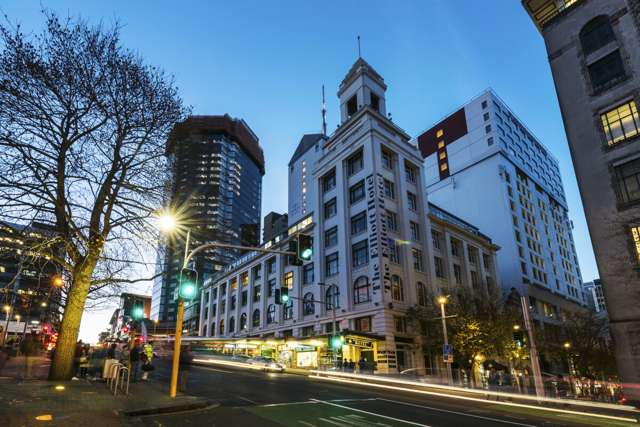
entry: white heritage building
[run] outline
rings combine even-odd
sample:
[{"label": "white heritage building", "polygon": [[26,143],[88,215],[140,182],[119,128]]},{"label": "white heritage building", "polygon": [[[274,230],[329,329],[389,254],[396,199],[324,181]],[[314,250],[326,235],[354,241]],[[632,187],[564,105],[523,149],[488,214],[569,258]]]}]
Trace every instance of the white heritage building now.
[{"label": "white heritage building", "polygon": [[[488,286],[501,286],[496,271],[496,246],[475,227],[439,208],[428,203],[423,178],[423,160],[417,147],[406,133],[387,117],[385,94],[387,87],[382,77],[365,61],[359,57],[339,86],[341,124],[332,135],[312,134],[303,137],[289,165],[289,231],[265,243],[265,247],[287,251],[289,240],[298,233],[312,235],[314,243],[313,259],[302,266],[290,265],[288,255],[249,253],[207,283],[201,301],[200,336],[212,337],[211,347],[222,352],[240,351],[248,355],[268,354],[293,367],[314,367],[332,364],[334,357],[328,340],[336,323],[343,343],[337,357],[346,359],[375,361],[380,372],[392,372],[425,365],[419,331],[412,329],[405,316],[407,308],[419,304],[433,304],[426,295],[449,292],[448,287],[468,286],[485,293]],[[291,300],[283,305],[275,304],[275,289],[288,286]]]}]

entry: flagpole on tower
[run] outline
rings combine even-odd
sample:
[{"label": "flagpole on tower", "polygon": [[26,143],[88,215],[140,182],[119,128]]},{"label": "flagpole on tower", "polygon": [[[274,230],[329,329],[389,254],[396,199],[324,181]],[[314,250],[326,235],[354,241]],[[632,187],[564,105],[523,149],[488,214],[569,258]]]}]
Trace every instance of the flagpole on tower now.
[{"label": "flagpole on tower", "polygon": [[323,136],[327,137],[326,124],[326,111],[325,94],[324,85],[322,85],[322,126]]},{"label": "flagpole on tower", "polygon": [[360,35],[357,36],[358,52],[358,58],[361,58],[361,48]]}]

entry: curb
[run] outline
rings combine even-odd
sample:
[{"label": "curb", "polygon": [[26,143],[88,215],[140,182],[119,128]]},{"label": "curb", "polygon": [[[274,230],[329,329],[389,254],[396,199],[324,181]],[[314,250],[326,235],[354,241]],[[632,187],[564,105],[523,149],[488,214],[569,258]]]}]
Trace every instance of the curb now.
[{"label": "curb", "polygon": [[184,404],[152,408],[133,410],[129,410],[121,411],[121,414],[130,417],[144,416],[162,414],[166,414],[196,410],[208,408],[211,409],[220,406],[220,403],[209,401],[199,401],[201,402],[188,403]]}]

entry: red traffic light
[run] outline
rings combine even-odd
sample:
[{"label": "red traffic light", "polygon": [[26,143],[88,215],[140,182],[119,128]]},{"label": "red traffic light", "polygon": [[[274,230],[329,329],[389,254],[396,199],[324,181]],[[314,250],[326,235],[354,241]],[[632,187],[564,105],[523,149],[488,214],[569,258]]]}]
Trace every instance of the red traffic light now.
[{"label": "red traffic light", "polygon": [[129,332],[129,328],[128,326],[124,326],[122,329],[122,332],[127,333]]},{"label": "red traffic light", "polygon": [[48,325],[44,325],[43,327],[43,331],[46,332],[50,331],[49,330],[49,326]]}]

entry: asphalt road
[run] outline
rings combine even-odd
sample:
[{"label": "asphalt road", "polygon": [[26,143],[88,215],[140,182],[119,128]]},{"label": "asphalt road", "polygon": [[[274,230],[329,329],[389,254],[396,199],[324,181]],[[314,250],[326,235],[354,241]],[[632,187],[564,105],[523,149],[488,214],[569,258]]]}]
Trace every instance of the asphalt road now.
[{"label": "asphalt road", "polygon": [[[379,390],[348,384],[337,384],[292,374],[267,373],[215,366],[217,367],[193,367],[190,373],[189,394],[205,397],[220,404],[216,407],[184,413],[141,417],[130,420],[132,425],[149,426],[269,426],[322,427],[351,426],[355,427],[376,426],[470,426],[474,427],[493,426],[563,426],[589,425],[617,427],[635,424],[564,414],[545,413],[541,411],[498,406],[490,403],[471,402],[452,398],[417,395],[408,392]],[[167,381],[168,371],[164,366],[154,372],[157,381]]]}]

